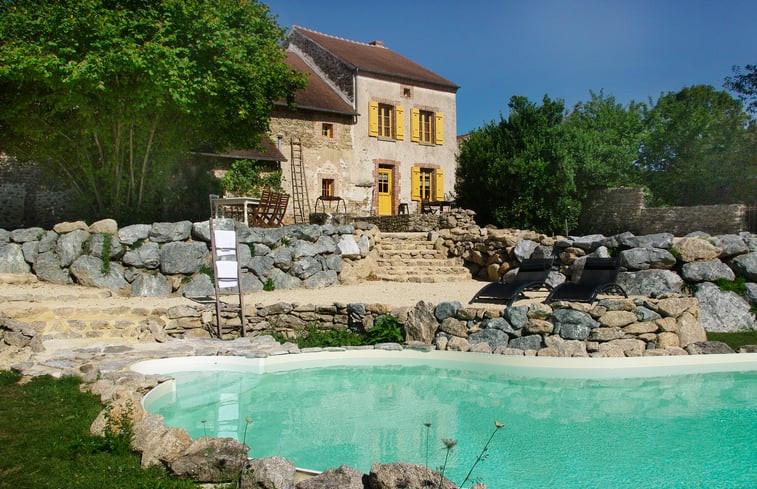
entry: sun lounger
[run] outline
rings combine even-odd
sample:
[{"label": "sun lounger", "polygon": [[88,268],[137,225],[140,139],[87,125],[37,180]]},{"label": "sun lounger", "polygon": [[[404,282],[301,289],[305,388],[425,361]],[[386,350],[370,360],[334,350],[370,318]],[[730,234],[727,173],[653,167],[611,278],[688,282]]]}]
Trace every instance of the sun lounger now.
[{"label": "sun lounger", "polygon": [[547,258],[545,259],[528,259],[523,261],[520,266],[514,279],[510,282],[499,282],[491,283],[483,287],[469,302],[504,304],[509,307],[514,302],[519,299],[523,299],[527,298],[524,292],[542,289],[552,290],[552,287],[546,283],[547,278],[551,267],[555,258]]},{"label": "sun lounger", "polygon": [[589,257],[586,261],[578,283],[566,282],[555,287],[544,302],[548,303],[556,301],[585,302],[590,303],[594,302],[599,294],[621,295],[627,297],[626,291],[616,283],[620,262],[618,258],[601,258]]}]

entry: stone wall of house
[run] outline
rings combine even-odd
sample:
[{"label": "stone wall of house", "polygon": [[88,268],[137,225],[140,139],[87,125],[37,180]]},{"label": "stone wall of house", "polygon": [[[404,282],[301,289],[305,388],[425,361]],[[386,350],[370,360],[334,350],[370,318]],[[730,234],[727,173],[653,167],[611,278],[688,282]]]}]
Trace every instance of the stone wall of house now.
[{"label": "stone wall of house", "polygon": [[599,190],[591,194],[584,207],[579,223],[579,232],[587,234],[601,232],[607,234],[620,233],[626,230],[636,234],[647,234],[667,232],[680,236],[696,231],[701,231],[711,234],[723,234],[736,233],[747,230],[746,215],[746,206],[739,204],[680,207],[646,208],[644,190],[639,188],[616,188]]},{"label": "stone wall of house", "polygon": [[[272,116],[270,123],[270,130],[273,137],[282,136],[282,152],[288,159],[281,163],[282,173],[282,186],[287,193],[294,194],[291,179],[291,141],[300,141],[305,172],[310,212],[316,212],[316,201],[322,192],[321,184],[323,179],[333,179],[335,183],[334,195],[344,198],[346,211],[354,215],[365,215],[370,213],[373,181],[371,169],[362,169],[355,164],[352,142],[352,117],[306,111],[295,114],[277,109]],[[333,137],[324,137],[321,131],[323,123],[331,123],[333,128]],[[287,211],[290,220],[293,215],[294,203],[290,201]],[[335,207],[327,204],[326,211]],[[305,207],[306,214],[309,207]]]},{"label": "stone wall of house", "polygon": [[298,50],[313,61],[313,65],[319,67],[326,75],[350,100],[354,100],[354,87],[353,80],[354,68],[350,67],[347,63],[341,60],[306,37],[296,30],[292,30],[288,43],[290,49],[294,48]]}]

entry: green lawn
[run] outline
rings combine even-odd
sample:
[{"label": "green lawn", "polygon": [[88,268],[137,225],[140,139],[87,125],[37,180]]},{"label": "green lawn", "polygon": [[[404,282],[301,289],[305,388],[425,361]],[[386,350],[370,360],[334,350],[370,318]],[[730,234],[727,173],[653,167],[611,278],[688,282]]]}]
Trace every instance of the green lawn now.
[{"label": "green lawn", "polygon": [[162,469],[142,470],[138,456],[129,449],[127,438],[119,436],[96,437],[89,434],[89,426],[103,407],[95,395],[79,392],[80,379],[71,377],[58,380],[48,377],[38,377],[23,385],[17,383],[20,376],[15,372],[0,371],[0,489],[86,488],[99,489],[105,488],[144,489],[197,488],[195,483],[172,478]]},{"label": "green lawn", "polygon": [[757,344],[757,331],[751,331],[749,332],[727,333],[719,333],[707,332],[707,339],[710,341],[720,341],[729,345],[734,351],[738,351],[739,347],[746,345],[753,345]]}]

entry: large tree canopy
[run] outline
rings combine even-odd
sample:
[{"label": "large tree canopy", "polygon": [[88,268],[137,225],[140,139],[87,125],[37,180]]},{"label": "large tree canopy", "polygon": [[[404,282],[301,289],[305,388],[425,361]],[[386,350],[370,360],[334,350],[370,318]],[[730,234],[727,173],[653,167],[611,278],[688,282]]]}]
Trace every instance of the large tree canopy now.
[{"label": "large tree canopy", "polygon": [[739,66],[733,66],[733,75],[726,77],[724,86],[729,90],[735,92],[744,105],[745,109],[752,117],[754,122],[757,117],[757,65],[746,65],[743,69]]},{"label": "large tree canopy", "polygon": [[0,5],[0,150],[21,160],[33,159],[58,171],[86,202],[90,215],[136,215],[159,202],[175,164],[190,149],[203,145],[249,147],[256,145],[267,128],[273,101],[292,98],[293,91],[304,85],[304,79],[284,64],[280,42],[284,35],[266,6],[253,1],[221,0],[58,0],[10,0]]},{"label": "large tree canopy", "polygon": [[662,95],[646,116],[647,133],[640,154],[640,162],[657,204],[678,205],[699,205],[753,201],[755,197],[754,177],[757,173],[755,157],[754,131],[750,131],[747,126],[747,116],[742,109],[741,103],[726,92],[717,90],[708,85],[697,85]]},{"label": "large tree canopy", "polygon": [[639,184],[641,177],[636,163],[643,122],[641,106],[633,104],[626,108],[615,102],[614,98],[592,93],[590,102],[578,104],[566,117],[563,102],[545,96],[540,107],[523,97],[511,97],[509,119],[501,118],[499,123],[489,123],[462,141],[458,157],[457,183],[456,190],[461,204],[476,211],[479,223],[510,227],[526,228],[555,233],[575,229],[583,200],[591,188]]}]

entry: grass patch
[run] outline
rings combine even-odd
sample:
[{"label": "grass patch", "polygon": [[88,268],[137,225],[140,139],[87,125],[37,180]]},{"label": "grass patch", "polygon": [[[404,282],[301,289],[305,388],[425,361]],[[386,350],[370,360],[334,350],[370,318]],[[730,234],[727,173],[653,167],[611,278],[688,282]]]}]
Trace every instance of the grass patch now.
[{"label": "grass patch", "polygon": [[724,278],[719,278],[716,282],[721,291],[731,291],[736,293],[740,295],[744,295],[746,291],[746,279],[742,276],[738,276],[732,281],[728,280]]},{"label": "grass patch", "polygon": [[141,469],[139,456],[128,449],[128,440],[112,433],[104,438],[89,434],[89,426],[103,407],[95,395],[79,392],[80,379],[75,377],[55,379],[48,376],[38,377],[23,385],[17,383],[21,375],[14,372],[0,371],[0,489],[33,488],[37,489],[56,488],[125,488],[148,489],[197,488],[195,483],[170,477],[165,470],[159,468]]},{"label": "grass patch", "polygon": [[723,333],[707,332],[707,339],[710,341],[719,341],[727,344],[736,351],[742,346],[749,345],[753,345],[757,344],[757,331],[749,331],[745,332]]}]

